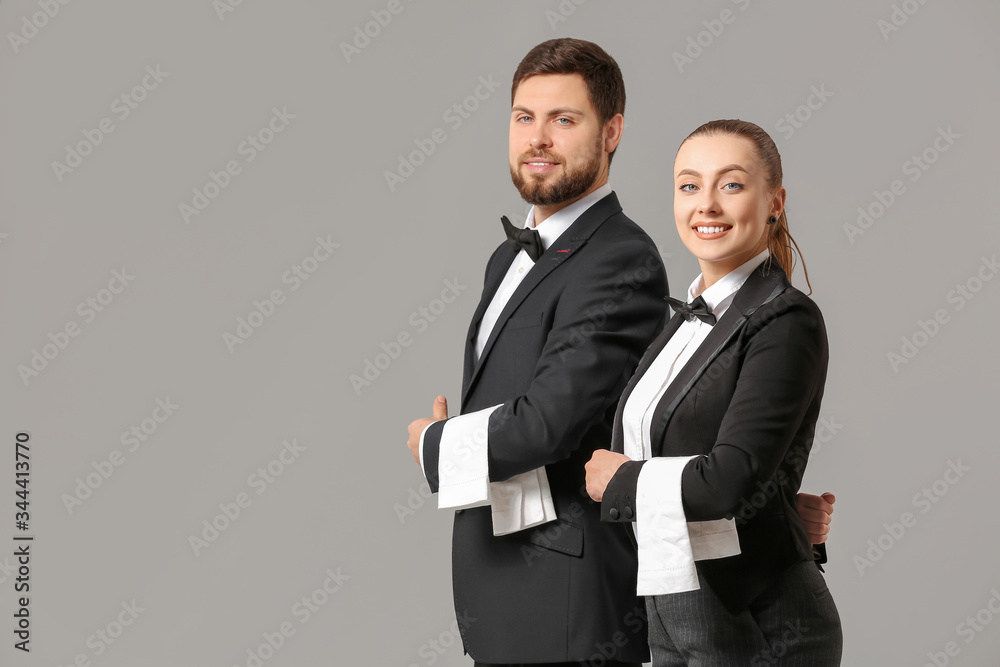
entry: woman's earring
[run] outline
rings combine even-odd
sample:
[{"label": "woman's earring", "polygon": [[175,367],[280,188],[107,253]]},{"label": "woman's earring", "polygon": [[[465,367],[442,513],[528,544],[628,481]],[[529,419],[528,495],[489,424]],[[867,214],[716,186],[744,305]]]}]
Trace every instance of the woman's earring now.
[{"label": "woman's earring", "polygon": [[777,219],[774,215],[770,216],[768,220],[768,224],[773,225],[777,223]]}]

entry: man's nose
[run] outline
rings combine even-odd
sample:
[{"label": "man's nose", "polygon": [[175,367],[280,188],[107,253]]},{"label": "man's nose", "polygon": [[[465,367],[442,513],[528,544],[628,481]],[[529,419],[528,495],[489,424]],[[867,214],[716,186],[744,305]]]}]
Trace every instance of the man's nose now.
[{"label": "man's nose", "polygon": [[545,124],[539,124],[534,128],[531,135],[530,144],[533,149],[537,149],[548,148],[552,146],[551,134],[546,127]]}]

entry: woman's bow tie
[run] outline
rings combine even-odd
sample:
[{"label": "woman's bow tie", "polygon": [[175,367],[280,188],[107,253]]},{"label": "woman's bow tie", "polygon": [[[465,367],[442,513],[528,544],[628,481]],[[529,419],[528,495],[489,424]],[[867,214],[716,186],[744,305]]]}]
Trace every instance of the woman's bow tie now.
[{"label": "woman's bow tie", "polygon": [[675,312],[684,316],[686,320],[691,321],[696,317],[707,324],[712,325],[716,324],[716,317],[708,307],[703,297],[699,295],[693,301],[689,303],[668,296],[664,298],[670,305]]}]

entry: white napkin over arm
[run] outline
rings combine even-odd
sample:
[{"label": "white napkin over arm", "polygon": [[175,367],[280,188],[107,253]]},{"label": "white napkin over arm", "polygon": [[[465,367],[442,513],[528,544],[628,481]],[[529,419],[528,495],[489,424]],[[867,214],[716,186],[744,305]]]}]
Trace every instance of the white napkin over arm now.
[{"label": "white napkin over arm", "polygon": [[[438,509],[462,509],[491,505],[494,535],[505,535],[557,519],[546,472],[543,467],[520,474],[503,481],[490,483],[488,457],[490,416],[500,405],[448,419],[443,427],[439,444],[438,475]],[[423,433],[421,439],[421,466],[423,466]]]},{"label": "white napkin over arm", "polygon": [[639,474],[636,487],[636,514],[635,529],[638,547],[638,568],[637,595],[660,595],[701,589],[694,561],[734,556],[741,553],[735,522],[731,519],[687,523],[683,508],[681,479],[684,468],[690,459],[695,457],[655,457],[645,462]]}]

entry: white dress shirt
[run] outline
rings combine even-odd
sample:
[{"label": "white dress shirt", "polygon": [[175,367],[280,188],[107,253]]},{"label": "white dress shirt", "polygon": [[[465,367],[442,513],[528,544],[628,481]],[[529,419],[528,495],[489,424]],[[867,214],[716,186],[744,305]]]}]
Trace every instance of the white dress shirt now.
[{"label": "white dress shirt", "polygon": [[[490,482],[488,475],[488,425],[490,416],[500,405],[449,419],[442,431],[439,447],[438,475],[439,479],[438,506],[444,510],[490,505],[492,509],[494,535],[500,535],[518,531],[557,519],[544,466],[500,482]],[[476,364],[504,307],[535,263],[523,249],[517,253],[486,310],[478,328],[474,351]],[[544,249],[549,247],[589,208],[612,192],[610,185],[606,184],[553,214],[537,225],[534,224],[535,206],[529,210],[524,227],[537,229]],[[420,438],[419,455],[422,469],[425,429]]]},{"label": "white dress shirt", "polygon": [[[480,323],[476,340],[474,361],[478,363],[480,356],[501,312],[524,277],[534,265],[534,261],[529,257],[526,251],[522,249],[515,257],[495,294]],[[605,184],[593,192],[548,217],[538,225],[534,225],[534,206],[529,210],[524,227],[533,228],[540,234],[543,250],[549,247],[578,217],[595,203],[612,192],[610,185]]]},{"label": "white dress shirt", "polygon": [[[681,474],[690,457],[652,457],[651,433],[653,416],[658,404],[679,372],[693,356],[712,330],[712,326],[696,318],[683,321],[631,392],[623,409],[622,428],[624,454],[634,460],[648,460],[640,471],[636,491],[636,535],[639,548],[638,595],[656,595],[700,589],[694,561],[740,554],[735,524],[731,519],[687,523],[684,515],[681,493]],[[731,305],[736,293],[755,269],[769,257],[766,249],[704,290],[701,273],[688,288],[688,302],[701,295],[718,322]]]}]

